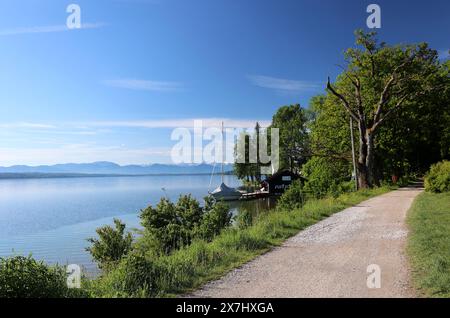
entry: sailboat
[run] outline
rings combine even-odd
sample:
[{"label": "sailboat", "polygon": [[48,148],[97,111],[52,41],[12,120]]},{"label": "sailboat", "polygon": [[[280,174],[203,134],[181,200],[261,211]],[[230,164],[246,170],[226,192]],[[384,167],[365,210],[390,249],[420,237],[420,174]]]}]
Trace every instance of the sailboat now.
[{"label": "sailboat", "polygon": [[224,134],[224,126],[222,121],[222,149],[221,172],[221,185],[209,194],[217,200],[229,201],[238,200],[242,195],[242,193],[235,189],[227,186],[224,182],[224,156],[225,152],[224,147],[224,142],[223,138]]}]

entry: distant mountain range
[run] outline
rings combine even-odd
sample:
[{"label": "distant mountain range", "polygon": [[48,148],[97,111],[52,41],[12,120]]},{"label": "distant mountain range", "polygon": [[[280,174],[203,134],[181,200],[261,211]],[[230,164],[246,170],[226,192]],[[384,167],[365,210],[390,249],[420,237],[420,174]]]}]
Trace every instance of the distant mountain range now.
[{"label": "distant mountain range", "polygon": [[[55,174],[62,175],[66,174],[70,175],[79,174],[108,175],[145,175],[178,174],[211,174],[213,170],[213,165],[209,164],[182,164],[178,165],[162,164],[138,165],[128,165],[122,166],[112,162],[105,162],[84,163],[78,164],[73,163],[50,165],[35,166],[19,165],[8,167],[0,167],[0,174]],[[232,164],[224,164],[224,171],[228,173],[232,172],[233,168]],[[215,167],[215,173],[220,173],[220,164]]]}]

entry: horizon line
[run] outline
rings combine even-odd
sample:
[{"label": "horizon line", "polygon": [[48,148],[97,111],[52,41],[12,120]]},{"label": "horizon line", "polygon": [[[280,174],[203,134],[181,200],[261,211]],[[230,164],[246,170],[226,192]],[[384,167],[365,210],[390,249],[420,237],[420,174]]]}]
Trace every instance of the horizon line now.
[{"label": "horizon line", "polygon": [[[134,166],[145,167],[155,165],[178,166],[193,166],[208,165],[212,166],[215,163],[209,163],[205,162],[199,163],[182,163],[178,164],[174,163],[167,163],[161,162],[147,163],[135,164],[131,163],[127,164],[121,164],[111,161],[94,161],[90,162],[69,162],[49,164],[41,164],[37,165],[27,164],[17,164],[6,166],[0,164],[0,168],[24,167],[36,168],[41,167],[51,167],[59,165],[85,165],[103,163],[107,163],[116,165],[120,167]],[[228,162],[224,162],[224,165],[231,165],[234,163]]]}]

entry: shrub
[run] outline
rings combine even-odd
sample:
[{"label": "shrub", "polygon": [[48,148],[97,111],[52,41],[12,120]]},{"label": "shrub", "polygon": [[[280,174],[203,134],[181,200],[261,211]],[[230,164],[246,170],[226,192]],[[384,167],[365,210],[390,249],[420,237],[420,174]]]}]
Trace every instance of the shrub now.
[{"label": "shrub", "polygon": [[305,199],[300,181],[296,180],[283,194],[280,198],[277,204],[277,208],[280,210],[284,210],[289,211],[302,207]]},{"label": "shrub", "polygon": [[193,198],[189,195],[180,197],[176,205],[166,198],[162,198],[155,208],[150,206],[140,212],[141,223],[145,230],[151,234],[159,244],[163,253],[169,253],[173,250],[189,244],[192,238],[192,232],[193,228],[199,225],[203,213],[198,201]]},{"label": "shrub", "polygon": [[36,260],[30,256],[27,257],[19,256],[8,258],[0,258],[0,298],[61,298],[73,296],[71,291],[67,286],[67,279],[64,267],[54,266],[49,266]]},{"label": "shrub", "polygon": [[[196,226],[201,222],[204,215],[204,209],[202,209],[198,201],[190,195],[181,195],[178,200],[175,207],[177,221],[178,220],[184,228],[188,229],[192,229]],[[208,207],[212,206],[212,202],[210,205],[208,201],[205,203]]]},{"label": "shrub", "polygon": [[[106,297],[110,298],[121,297],[152,297],[157,295],[157,291],[156,280],[160,274],[158,270],[159,266],[139,251],[133,250],[126,256],[110,271],[91,283],[90,290],[93,297]],[[158,258],[155,256],[155,260]]]},{"label": "shrub", "polygon": [[131,253],[121,262],[120,266],[117,270],[120,274],[115,281],[117,285],[115,289],[121,293],[134,296],[150,296],[155,295],[157,289],[155,281],[159,274],[155,263],[147,260],[144,256],[139,253]]},{"label": "shrub", "polygon": [[205,205],[204,212],[201,223],[197,231],[196,236],[207,241],[211,241],[214,237],[220,233],[222,229],[223,229],[231,225],[232,215],[228,206],[222,202],[214,203],[211,199],[207,198],[205,201]]},{"label": "shrub", "polygon": [[205,206],[201,207],[198,201],[191,197],[191,195],[181,196],[176,204],[163,197],[155,209],[150,206],[141,212],[141,223],[145,229],[160,245],[160,249],[163,253],[168,254],[174,250],[190,244],[195,237],[199,237],[206,240],[210,240],[216,235],[220,233],[220,230],[230,225],[231,221],[231,214],[228,206],[221,202],[215,202],[210,198],[205,198]]},{"label": "shrub", "polygon": [[431,192],[437,193],[446,192],[450,191],[450,161],[443,161],[438,163],[431,166],[430,170],[427,174],[425,178],[425,187],[426,191]]},{"label": "shrub", "polygon": [[350,178],[351,172],[351,168],[348,163],[337,160],[329,160],[328,158],[318,157],[314,157],[303,166],[302,171],[307,180],[304,186],[304,191],[312,194],[317,198],[323,197],[329,194],[333,194],[335,196],[339,194],[339,185]]},{"label": "shrub", "polygon": [[107,270],[114,266],[131,250],[133,239],[131,233],[125,233],[125,224],[118,219],[114,219],[115,228],[108,226],[104,226],[97,229],[96,231],[100,239],[90,238],[87,240],[93,245],[86,249],[92,256],[102,270]]},{"label": "shrub", "polygon": [[355,181],[353,180],[349,180],[351,181],[344,181],[338,184],[337,185],[333,190],[331,193],[335,198],[345,193],[347,193],[352,192],[356,190],[355,185]]}]

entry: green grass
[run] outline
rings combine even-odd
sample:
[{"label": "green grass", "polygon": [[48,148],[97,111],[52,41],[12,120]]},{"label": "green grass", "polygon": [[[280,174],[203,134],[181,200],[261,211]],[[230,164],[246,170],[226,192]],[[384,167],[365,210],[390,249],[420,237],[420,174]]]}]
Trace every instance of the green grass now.
[{"label": "green grass", "polygon": [[[272,211],[259,217],[251,226],[244,229],[232,228],[225,230],[211,242],[197,241],[187,247],[166,256],[145,255],[146,261],[145,265],[120,266],[112,272],[89,284],[92,296],[97,297],[155,297],[170,297],[189,292],[209,281],[220,277],[230,270],[239,266],[270,250],[301,230],[341,210],[354,205],[369,198],[388,192],[392,188],[382,187],[374,189],[343,194],[337,198],[314,199],[307,201],[302,208],[292,211]],[[142,281],[147,274],[145,282],[146,288],[142,288]],[[139,274],[139,282],[136,282],[135,273]]]},{"label": "green grass", "polygon": [[423,296],[430,297],[450,297],[450,192],[441,194],[421,193],[415,201],[408,215],[408,224],[410,228],[410,233],[408,245],[408,253],[411,260],[413,281],[415,286]]}]

